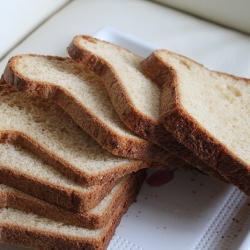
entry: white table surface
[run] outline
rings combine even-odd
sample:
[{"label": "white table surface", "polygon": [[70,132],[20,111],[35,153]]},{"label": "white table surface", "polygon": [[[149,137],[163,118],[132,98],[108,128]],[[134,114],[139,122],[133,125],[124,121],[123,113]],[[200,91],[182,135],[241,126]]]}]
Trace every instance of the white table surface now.
[{"label": "white table surface", "polygon": [[[197,61],[212,69],[229,73],[244,77],[250,78],[250,36],[237,31],[214,24],[150,1],[140,0],[74,0],[53,15],[44,22],[33,31],[33,28],[28,28],[29,32],[24,39],[16,43],[17,39],[13,37],[13,49],[3,57],[0,63],[0,72],[2,72],[9,58],[13,55],[23,53],[32,53],[56,55],[66,55],[66,48],[74,36],[78,34],[87,34],[92,35],[105,26],[109,26],[129,35],[134,36],[149,43],[158,48],[165,48],[192,58]],[[227,188],[213,180],[214,189],[223,193]],[[157,194],[157,190],[149,190],[147,186],[142,191],[142,196],[149,193],[152,197]],[[17,247],[12,247],[3,243],[0,247],[1,250],[13,249],[22,249]],[[183,248],[177,248],[173,247],[164,249],[192,250],[188,247],[183,242]],[[182,172],[178,178],[187,178],[184,182],[189,182],[193,178],[191,173],[189,177],[184,177]],[[174,204],[169,204],[168,210],[173,214],[175,210]],[[223,196],[218,195],[218,199],[212,204],[216,204],[220,201],[225,201]],[[145,247],[137,248],[141,239],[135,243],[135,248],[131,247],[130,249],[146,249]],[[183,230],[176,246],[181,246],[180,238],[185,238]],[[245,241],[241,249],[248,249],[249,241]],[[205,182],[210,183],[204,176],[200,176],[201,180]],[[140,237],[150,239],[150,235],[140,235]],[[137,229],[143,226],[144,221],[140,219],[140,224]],[[185,196],[185,192],[178,190],[179,194]],[[31,10],[25,10],[28,16]],[[152,238],[151,244],[157,244]],[[174,221],[178,221],[178,216],[173,219]],[[204,233],[208,229],[204,229],[200,234]],[[126,227],[126,217],[123,225]],[[9,14],[14,16],[12,10]],[[206,216],[211,219],[208,212]],[[142,205],[144,197],[141,197]],[[140,203],[134,206],[141,206]],[[172,234],[169,232],[168,237]],[[165,242],[166,246],[169,242]]]}]

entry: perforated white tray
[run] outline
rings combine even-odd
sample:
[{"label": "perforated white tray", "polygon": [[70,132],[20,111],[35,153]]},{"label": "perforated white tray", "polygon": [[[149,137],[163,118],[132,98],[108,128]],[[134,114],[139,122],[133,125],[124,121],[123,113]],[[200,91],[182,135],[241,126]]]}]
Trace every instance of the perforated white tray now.
[{"label": "perforated white tray", "polygon": [[[250,220],[249,216],[250,208],[250,199],[236,188],[230,185],[225,184],[215,180],[197,171],[187,171],[179,169],[174,172],[174,178],[169,182],[158,187],[151,187],[145,182],[138,197],[137,202],[132,205],[129,210],[123,218],[109,246],[108,250],[209,250],[246,250],[250,248]],[[95,34],[95,36],[107,40],[127,48],[143,56],[149,55],[155,48],[154,46],[138,39],[108,27],[104,27]],[[24,248],[1,244],[0,249],[5,250],[20,250]],[[151,176],[154,171],[149,171],[147,176]]]}]

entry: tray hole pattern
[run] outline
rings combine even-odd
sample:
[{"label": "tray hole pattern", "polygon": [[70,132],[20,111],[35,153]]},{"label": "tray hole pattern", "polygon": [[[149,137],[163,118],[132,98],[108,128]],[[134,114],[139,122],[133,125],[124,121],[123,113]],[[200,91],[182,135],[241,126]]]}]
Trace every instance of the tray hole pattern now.
[{"label": "tray hole pattern", "polygon": [[195,250],[207,250],[211,249],[218,250],[230,250],[232,246],[235,241],[240,239],[243,232],[243,226],[248,218],[250,211],[250,201],[248,197],[236,188],[232,188],[231,192],[229,192],[228,196],[220,210],[214,218],[202,237],[196,245]]},{"label": "tray hole pattern", "polygon": [[117,235],[113,235],[115,236],[113,237],[108,248],[108,250],[118,250],[116,249],[123,250],[143,250],[142,248],[138,246],[133,243],[132,243],[126,239],[125,239],[122,237]]}]

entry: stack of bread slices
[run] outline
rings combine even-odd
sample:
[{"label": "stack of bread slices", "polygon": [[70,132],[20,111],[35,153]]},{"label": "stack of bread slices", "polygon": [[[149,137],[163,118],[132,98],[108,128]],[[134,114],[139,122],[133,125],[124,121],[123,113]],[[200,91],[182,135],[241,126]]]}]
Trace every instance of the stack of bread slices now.
[{"label": "stack of bread slices", "polygon": [[[146,168],[167,169],[171,167],[196,168],[216,179],[234,184],[249,195],[249,174],[247,156],[233,152],[236,144],[233,138],[227,138],[231,130],[225,130],[228,121],[233,128],[240,123],[230,116],[222,125],[224,110],[217,112],[216,105],[213,101],[220,102],[227,90],[236,98],[242,99],[247,84],[246,80],[211,71],[188,59],[164,50],[156,51],[146,59],[142,58],[127,50],[110,43],[88,36],[76,36],[67,49],[69,57],[48,56],[29,54],[15,56],[10,59],[1,78],[0,89],[0,110],[1,114],[0,131],[0,163],[1,169],[0,184],[0,215],[1,241],[35,249],[106,249],[123,215],[135,199],[146,176]],[[234,108],[241,108],[242,102],[238,101]],[[206,95],[213,87],[216,93]],[[224,128],[226,133],[220,133]],[[243,138],[241,144],[244,149]]]}]

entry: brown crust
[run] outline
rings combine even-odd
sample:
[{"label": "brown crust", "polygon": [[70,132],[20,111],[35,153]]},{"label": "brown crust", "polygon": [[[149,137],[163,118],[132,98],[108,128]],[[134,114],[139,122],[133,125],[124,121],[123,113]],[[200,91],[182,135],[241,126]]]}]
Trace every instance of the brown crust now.
[{"label": "brown crust", "polygon": [[50,182],[44,182],[44,181],[8,168],[8,166],[1,166],[0,173],[0,182],[6,185],[10,186],[30,195],[73,211],[82,212],[90,209],[98,205],[101,201],[112,189],[120,180],[120,179],[100,185],[93,186],[90,191],[80,192],[69,190],[67,188],[59,187]]},{"label": "brown crust", "polygon": [[[208,175],[213,177],[224,182],[229,182],[216,170],[215,170],[203,161],[195,154],[176,139],[166,128],[163,132],[164,136],[162,138],[161,145],[165,148],[170,148],[172,144],[175,152],[178,156],[186,160],[190,164],[191,164]],[[153,53],[141,62],[141,68],[144,74],[148,77],[159,86],[162,87],[164,84],[164,82],[173,82],[173,74],[167,73],[166,74],[166,70],[163,70],[164,66],[164,62],[163,62]],[[162,99],[161,103],[163,103],[166,98],[162,93],[161,99]],[[162,106],[161,109],[165,109]],[[171,149],[168,150],[172,152]]]},{"label": "brown crust", "polygon": [[[249,170],[250,166],[242,162],[233,152],[229,152],[227,148],[223,145],[196,122],[195,118],[191,117],[182,106],[179,98],[178,89],[177,73],[172,66],[161,62],[158,65],[164,73],[165,81],[163,77],[162,110],[162,119],[167,129],[182,143],[196,154],[200,158],[216,171],[217,171],[226,179],[248,195],[250,195],[250,174]],[[247,81],[246,79],[240,78],[222,73],[214,72],[219,75],[226,75],[236,79]],[[158,57],[159,62],[162,60]],[[157,57],[156,53],[153,57]],[[202,65],[198,64],[198,65],[203,67]]]},{"label": "brown crust", "polygon": [[27,227],[23,226],[19,226],[13,225],[9,223],[4,224],[0,224],[1,234],[1,242],[37,249],[46,250],[56,249],[65,250],[71,249],[72,250],[78,250],[82,249],[91,250],[105,250],[114,234],[116,229],[119,224],[122,217],[127,211],[132,202],[136,199],[132,195],[124,204],[119,206],[116,212],[107,225],[103,228],[103,232],[101,236],[97,239],[93,239],[82,236],[83,237],[75,237],[52,232],[48,232],[37,229],[31,229]]},{"label": "brown crust", "polygon": [[[68,52],[71,58],[88,69],[94,72],[105,80],[105,85],[109,93],[112,102],[117,112],[123,121],[127,125],[133,130],[145,138],[146,137],[172,153],[183,159],[188,163],[196,167],[202,171],[224,182],[228,182],[218,172],[211,168],[182,144],[178,142],[174,136],[168,131],[167,131],[162,123],[149,118],[142,114],[132,106],[129,97],[125,90],[122,88],[122,84],[115,84],[120,81],[120,80],[114,71],[111,65],[110,65],[103,59],[99,57],[79,46],[79,39],[95,39],[87,36],[76,36],[68,47]],[[154,68],[158,77],[159,75],[159,71]],[[151,63],[151,61],[146,61],[145,63]]]},{"label": "brown crust", "polygon": [[[0,143],[7,143],[7,142],[15,144],[28,149],[45,161],[48,164],[52,166],[60,172],[76,182],[85,185],[98,185],[114,181],[128,174],[144,168],[165,168],[165,165],[158,164],[154,162],[149,162],[136,160],[131,162],[127,164],[121,164],[115,168],[110,170],[104,171],[100,174],[91,175],[87,173],[80,172],[71,164],[66,160],[60,157],[58,157],[56,153],[46,149],[38,142],[29,136],[28,132],[26,133],[18,131],[6,130],[0,132]],[[0,88],[12,88],[11,91],[15,91],[13,87],[5,82],[2,77],[0,85]],[[168,155],[164,156],[166,160],[169,156],[173,160],[175,160]]]},{"label": "brown crust", "polygon": [[[133,105],[129,96],[127,92],[123,87],[121,83],[122,81],[117,74],[112,66],[104,59],[82,47],[78,42],[82,39],[87,40],[91,42],[95,42],[110,43],[105,41],[101,41],[95,38],[88,36],[76,36],[68,47],[67,50],[70,57],[74,60],[79,63],[85,68],[93,72],[103,79],[106,88],[109,94],[112,103],[117,113],[121,119],[129,128],[142,137],[146,139],[150,138],[154,135],[154,131],[157,124],[157,122],[149,117],[143,114],[138,110]],[[121,50],[123,49],[115,45],[113,46]]]},{"label": "brown crust", "polygon": [[[22,55],[11,58],[6,66],[3,76],[4,80],[20,91],[39,96],[43,98],[51,100],[60,106],[73,118],[75,122],[96,140],[101,145],[115,155],[147,161],[154,162],[152,161],[165,165],[170,165],[174,162],[180,162],[180,164],[184,164],[175,156],[170,154],[160,147],[139,137],[134,139],[120,135],[114,131],[108,126],[101,121],[99,119],[95,114],[80,103],[76,101],[74,97],[66,90],[46,82],[34,81],[30,81],[28,77],[22,76],[15,68],[15,59],[22,56]],[[56,57],[46,56],[46,58],[53,58],[61,61],[65,60],[69,60],[69,58]],[[40,55],[33,55],[31,54],[27,56],[34,56],[38,57]],[[151,167],[149,163],[149,167]],[[140,169],[138,168],[134,170]]]},{"label": "brown crust", "polygon": [[[121,80],[113,69],[112,65],[108,65],[110,64],[102,58],[86,50],[79,45],[79,40],[84,39],[94,41],[99,40],[92,37],[86,36],[76,36],[70,44],[67,49],[69,56],[74,60],[79,63],[85,68],[96,74],[103,79],[106,88],[108,92],[113,106],[120,118],[129,128],[142,137],[157,144],[162,148],[163,148],[159,141],[161,141],[163,137],[161,133],[166,131],[164,127],[156,121],[146,116],[136,109],[132,103],[128,94],[121,84],[116,84],[122,81]],[[175,159],[171,160],[171,165],[182,167],[191,167],[187,162],[175,155],[173,150],[171,151],[165,147],[166,152],[172,156]],[[104,43],[108,43],[109,42],[101,41]],[[172,149],[172,145],[170,148]]]},{"label": "brown crust", "polygon": [[0,207],[9,207],[20,210],[30,213],[36,214],[40,216],[48,218],[68,224],[93,229],[101,228],[105,225],[120,203],[125,201],[128,196],[136,197],[138,193],[143,181],[145,177],[145,171],[138,171],[138,173],[132,174],[126,177],[122,182],[122,184],[116,192],[111,202],[101,214],[96,214],[90,211],[80,213],[60,207],[36,198],[26,194],[13,189],[9,190],[8,189],[1,192]]},{"label": "brown crust", "polygon": [[115,181],[121,177],[144,168],[166,168],[166,165],[158,164],[154,162],[136,161],[131,162],[127,164],[120,164],[118,170],[117,168],[109,170],[100,174],[93,175],[89,175],[88,173],[79,172],[76,168],[63,158],[59,157],[53,152],[46,149],[38,142],[34,140],[29,135],[22,132],[16,131],[0,131],[0,143],[10,143],[26,148],[42,159],[48,164],[55,168],[56,170],[65,175],[70,179],[80,184],[89,186],[94,185],[99,185]]}]

